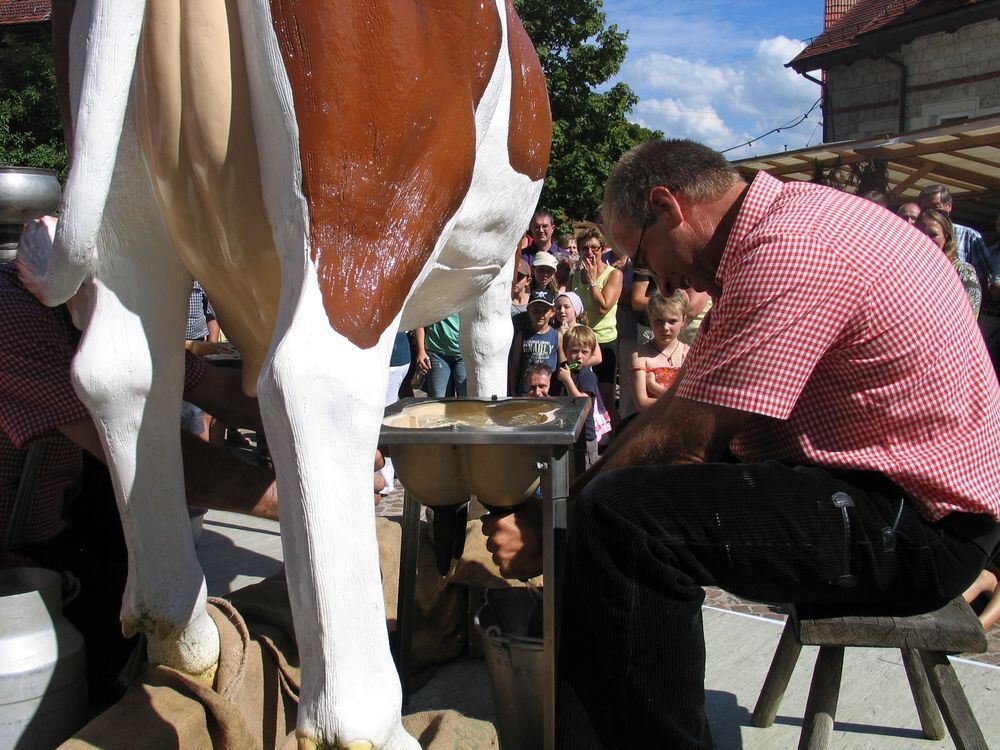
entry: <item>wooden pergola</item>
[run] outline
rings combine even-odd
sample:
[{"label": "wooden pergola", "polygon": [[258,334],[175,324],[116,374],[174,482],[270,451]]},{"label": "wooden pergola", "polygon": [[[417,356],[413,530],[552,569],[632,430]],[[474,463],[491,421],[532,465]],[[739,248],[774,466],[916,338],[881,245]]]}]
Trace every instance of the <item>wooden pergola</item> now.
[{"label": "wooden pergola", "polygon": [[878,165],[886,171],[890,203],[894,206],[917,197],[922,187],[937,183],[948,186],[955,200],[955,216],[962,222],[992,229],[1000,208],[1000,116],[988,116],[946,126],[916,131],[896,136],[821,144],[814,147],[745,159],[734,162],[747,177],[762,169],[782,180],[812,181],[818,173],[839,177],[842,183],[850,185],[858,165]]}]

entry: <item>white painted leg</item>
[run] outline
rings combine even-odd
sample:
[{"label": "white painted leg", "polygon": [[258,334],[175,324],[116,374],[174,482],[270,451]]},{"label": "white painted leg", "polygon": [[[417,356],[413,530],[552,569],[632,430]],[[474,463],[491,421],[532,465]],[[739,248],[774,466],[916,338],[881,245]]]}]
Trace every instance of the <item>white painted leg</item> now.
[{"label": "white painted leg", "polygon": [[175,257],[157,213],[128,117],[98,243],[95,308],[72,369],[74,386],[94,419],[107,457],[129,551],[129,575],[122,608],[123,629],[128,634],[142,632],[148,635],[150,659],[192,674],[211,676],[219,656],[219,635],[205,610],[206,584],[195,553],[185,500],[178,417],[183,385],[183,334],[191,277]]},{"label": "white painted leg", "polygon": [[286,331],[279,331],[258,385],[258,395],[278,479],[283,550],[302,670],[302,685],[297,724],[300,746],[366,747],[415,748],[420,745],[403,730],[400,721],[401,690],[389,649],[382,594],[372,500],[372,462],[384,404],[388,362],[395,326],[371,350],[361,350],[332,330],[323,308],[313,265],[309,264],[299,300],[283,299],[279,319],[289,321]]},{"label": "white painted leg", "polygon": [[474,398],[490,398],[494,395],[505,397],[507,390],[507,358],[513,335],[510,311],[510,292],[513,269],[513,251],[511,257],[483,294],[461,311],[460,345],[466,365],[468,380],[468,396]]}]

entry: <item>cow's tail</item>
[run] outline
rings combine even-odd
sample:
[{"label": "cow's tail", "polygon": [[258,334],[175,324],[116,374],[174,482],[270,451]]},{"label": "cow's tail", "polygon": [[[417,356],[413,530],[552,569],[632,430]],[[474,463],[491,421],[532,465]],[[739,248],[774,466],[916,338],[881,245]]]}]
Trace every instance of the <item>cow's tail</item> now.
[{"label": "cow's tail", "polygon": [[[110,187],[137,58],[137,48],[142,29],[146,0],[92,0],[78,100],[73,116],[73,135],[69,176],[63,193],[59,221],[49,258],[36,292],[47,305],[61,304],[76,292],[83,280],[93,271],[96,261],[96,241]],[[83,21],[78,7],[75,20]]]}]

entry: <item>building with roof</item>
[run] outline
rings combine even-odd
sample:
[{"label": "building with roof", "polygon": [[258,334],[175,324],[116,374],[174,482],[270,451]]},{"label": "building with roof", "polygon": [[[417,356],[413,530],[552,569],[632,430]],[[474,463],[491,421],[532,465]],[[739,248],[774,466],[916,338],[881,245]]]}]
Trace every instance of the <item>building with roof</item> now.
[{"label": "building with roof", "polygon": [[823,88],[824,138],[826,142],[897,134],[1000,113],[1000,0],[826,0],[823,32],[787,65],[803,75],[822,69],[822,81],[811,75]]},{"label": "building with roof", "polygon": [[887,193],[891,206],[916,199],[922,187],[944,183],[955,197],[955,219],[991,232],[1000,209],[1000,0],[826,0],[824,29],[787,65],[823,87],[824,143],[803,149],[742,159],[735,163],[748,178],[762,169],[783,180],[822,181],[859,194],[873,188]]}]

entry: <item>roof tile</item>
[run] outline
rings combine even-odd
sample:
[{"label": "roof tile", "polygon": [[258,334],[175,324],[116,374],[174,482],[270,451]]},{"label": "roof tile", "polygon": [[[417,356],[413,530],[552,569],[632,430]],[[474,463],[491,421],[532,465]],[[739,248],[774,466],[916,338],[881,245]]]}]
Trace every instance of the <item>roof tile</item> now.
[{"label": "roof tile", "polygon": [[804,61],[838,51],[845,50],[858,45],[858,37],[891,27],[905,24],[918,19],[955,10],[980,3],[985,0],[861,0],[812,41],[790,64],[798,70]]},{"label": "roof tile", "polygon": [[51,0],[0,0],[0,26],[8,26],[43,22],[49,20],[51,16]]}]

